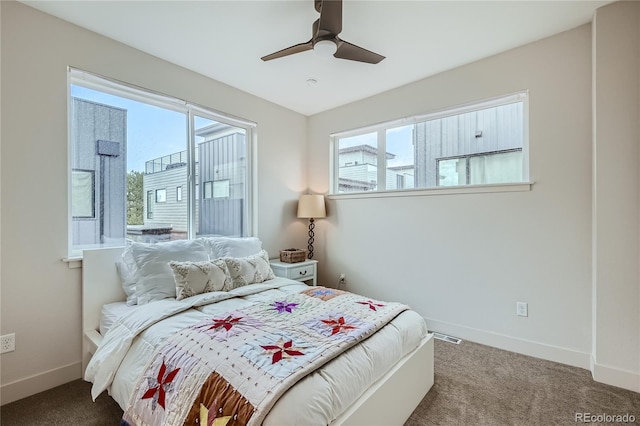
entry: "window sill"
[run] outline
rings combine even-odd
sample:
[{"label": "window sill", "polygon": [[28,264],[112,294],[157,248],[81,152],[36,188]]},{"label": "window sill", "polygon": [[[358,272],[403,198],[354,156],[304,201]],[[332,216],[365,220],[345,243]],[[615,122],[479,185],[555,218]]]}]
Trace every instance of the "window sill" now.
[{"label": "window sill", "polygon": [[63,258],[62,261],[67,264],[68,268],[71,269],[82,268],[82,257],[78,256],[80,257]]},{"label": "window sill", "polygon": [[427,189],[423,188],[400,190],[376,191],[351,193],[331,194],[326,197],[333,200],[369,198],[404,197],[423,196],[430,196],[463,194],[486,193],[513,192],[524,192],[531,191],[534,182],[518,182],[520,183],[504,184],[474,185],[439,187]]}]

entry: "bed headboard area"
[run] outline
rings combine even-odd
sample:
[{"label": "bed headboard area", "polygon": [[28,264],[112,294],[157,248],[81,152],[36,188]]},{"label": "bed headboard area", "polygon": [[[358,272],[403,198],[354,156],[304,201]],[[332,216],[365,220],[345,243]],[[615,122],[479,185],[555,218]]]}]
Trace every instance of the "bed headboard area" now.
[{"label": "bed headboard area", "polygon": [[95,344],[91,341],[92,336],[97,338],[101,312],[103,304],[126,300],[126,296],[122,288],[116,267],[116,262],[121,259],[124,247],[85,250],[83,255],[82,278],[82,319],[83,341],[82,348],[83,372],[95,348]]}]

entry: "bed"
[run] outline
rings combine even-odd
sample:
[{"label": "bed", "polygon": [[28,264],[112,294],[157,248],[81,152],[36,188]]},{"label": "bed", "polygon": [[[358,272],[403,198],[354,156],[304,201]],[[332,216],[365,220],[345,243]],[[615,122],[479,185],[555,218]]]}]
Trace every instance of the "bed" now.
[{"label": "bed", "polygon": [[[390,324],[320,367],[285,391],[259,422],[266,425],[277,424],[388,425],[402,425],[429,390],[433,384],[433,336],[423,331],[416,335],[415,311],[405,311],[396,317]],[[105,320],[102,312],[105,305],[113,304],[111,325],[119,324],[118,312],[127,312],[123,306],[127,296],[115,266],[122,258],[123,248],[110,248],[84,251],[83,264],[83,371],[87,369],[93,354],[98,353],[111,340],[113,345],[113,330],[104,336]],[[256,301],[286,293],[301,297],[308,288],[299,282],[276,277],[256,286],[265,289],[259,291],[250,286],[228,292],[233,296],[238,293],[237,297],[226,299],[212,305],[192,307],[177,315],[174,325],[169,324],[167,328],[177,330],[184,322],[178,315],[191,316],[210,315],[218,309],[226,309],[224,302],[235,306],[252,306]],[[133,376],[144,370],[145,366],[133,366],[137,356],[132,348],[119,363],[112,376],[112,380],[105,388],[127,413],[127,405],[135,391],[132,380]],[[396,329],[401,336],[410,335],[408,346],[398,353],[391,359],[386,355],[389,351],[376,349],[376,340]],[[326,377],[337,378],[336,389],[329,391],[340,404],[330,403],[328,408],[322,406],[322,416],[313,410],[313,405],[304,402],[326,399],[326,395],[315,395],[319,380],[327,381]],[[375,373],[360,373],[355,358],[349,358],[358,351],[374,353],[374,358],[382,358],[381,367],[373,367]],[[356,390],[352,378],[368,374],[370,382],[362,382]],[[147,338],[144,333],[152,333],[152,327],[134,338],[132,346]],[[142,305],[150,312],[148,305]]]}]

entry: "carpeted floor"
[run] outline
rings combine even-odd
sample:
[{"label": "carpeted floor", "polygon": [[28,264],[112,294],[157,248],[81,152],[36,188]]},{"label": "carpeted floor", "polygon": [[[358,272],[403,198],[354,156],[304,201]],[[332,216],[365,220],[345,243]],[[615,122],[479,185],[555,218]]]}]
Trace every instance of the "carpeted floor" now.
[{"label": "carpeted floor", "polygon": [[404,426],[461,425],[486,426],[529,426],[534,425],[547,426],[576,425],[576,413],[621,415],[628,414],[636,417],[635,424],[640,424],[640,394],[593,381],[589,371],[469,342],[457,345],[436,340],[435,361],[435,384],[407,421]]},{"label": "carpeted floor", "polygon": [[[576,425],[576,413],[619,415],[629,414],[636,417],[635,424],[640,424],[640,394],[594,382],[588,371],[468,342],[457,345],[435,340],[435,384],[405,424],[405,426],[450,425],[490,426],[545,425]],[[22,425],[29,426],[52,425],[79,426],[118,425],[122,412],[116,403],[104,393],[94,404],[90,398],[90,384],[78,380],[0,408],[0,424],[5,426]]]}]

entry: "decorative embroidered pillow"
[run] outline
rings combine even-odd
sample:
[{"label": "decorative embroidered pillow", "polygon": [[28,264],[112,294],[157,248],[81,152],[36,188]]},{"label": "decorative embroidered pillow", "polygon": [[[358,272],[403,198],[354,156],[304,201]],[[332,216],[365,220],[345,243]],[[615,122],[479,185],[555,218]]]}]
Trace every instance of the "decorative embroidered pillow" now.
[{"label": "decorative embroidered pillow", "polygon": [[224,260],[220,259],[209,260],[211,261],[193,262],[189,261],[183,262],[171,261],[169,264],[173,272],[176,285],[176,299],[179,300],[199,294],[215,291],[223,291],[231,287],[231,280],[227,266]]},{"label": "decorative embroidered pillow", "polygon": [[223,258],[227,265],[232,281],[232,288],[237,288],[249,284],[260,283],[267,280],[276,278],[270,266],[268,254],[265,250],[261,250],[258,254],[241,258],[235,258],[227,257]]}]

